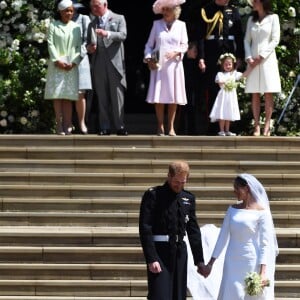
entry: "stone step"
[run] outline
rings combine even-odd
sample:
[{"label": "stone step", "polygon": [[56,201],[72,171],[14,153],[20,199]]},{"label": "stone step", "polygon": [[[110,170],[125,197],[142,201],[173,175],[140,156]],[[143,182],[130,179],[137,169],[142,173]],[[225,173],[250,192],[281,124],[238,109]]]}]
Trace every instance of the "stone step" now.
[{"label": "stone step", "polygon": [[114,246],[118,245],[129,246],[139,246],[140,244],[138,233],[138,229],[135,227],[113,227],[109,226],[101,227],[87,226],[83,227],[74,225],[72,226],[4,226],[0,227],[0,241],[1,245],[42,245],[46,246],[63,245],[70,245],[101,246]]},{"label": "stone step", "polygon": [[[105,212],[138,212],[140,207],[141,197],[115,198],[110,197],[104,198],[94,198],[90,199],[84,198],[68,198],[70,199],[62,198],[11,198],[3,197],[0,201],[0,210],[4,212],[13,212],[17,211],[30,212]],[[232,199],[220,199],[216,200],[212,199],[205,199],[203,194],[200,198],[196,199],[196,203],[198,212],[207,212],[207,214],[219,212],[220,213],[224,213],[230,205],[236,203],[236,199],[232,194]],[[300,210],[300,197],[293,200],[271,200],[270,202],[272,213],[294,213]]]},{"label": "stone step", "polygon": [[[27,296],[21,295],[23,296],[0,296],[0,300],[146,300],[146,297],[130,297],[132,296],[126,297],[121,297],[123,296],[118,297],[108,296],[100,297],[94,296],[96,297],[91,297],[81,296],[83,297],[77,296]],[[294,298],[277,298],[274,300],[294,300]],[[192,300],[192,298],[187,296],[187,300]]]},{"label": "stone step", "polygon": [[22,279],[26,280],[42,280],[46,279],[51,280],[57,280],[61,279],[66,280],[74,279],[83,280],[133,280],[137,278],[146,280],[147,275],[146,272],[146,267],[145,263],[136,264],[124,263],[126,264],[108,263],[94,264],[82,263],[78,264],[70,263],[15,263],[0,263],[0,280],[8,279],[13,280],[18,280]]},{"label": "stone step", "polygon": [[[83,227],[77,226],[74,223],[74,226],[0,226],[0,241],[2,246],[13,245],[11,246],[22,245],[42,245],[46,246],[63,245],[77,245],[94,246],[98,245],[105,246],[114,246],[118,245],[129,246],[139,246],[140,244],[138,232],[138,228],[133,226],[127,227],[115,227],[109,226],[101,227],[87,226]],[[299,247],[300,243],[300,228],[276,228],[276,232],[278,240],[279,247]]]},{"label": "stone step", "polygon": [[[126,186],[151,186],[160,184],[166,180],[166,173],[143,173],[141,169],[139,173],[107,173],[75,173],[63,172],[59,173],[55,172],[6,172],[0,173],[0,181],[2,185],[6,184],[11,185],[39,185],[43,184],[52,185],[83,185],[88,186],[92,185],[105,186],[109,185]],[[188,185],[201,186],[201,187],[212,186],[232,186],[232,182],[236,175],[236,172],[228,173],[194,173],[189,178]],[[298,174],[260,174],[256,177],[267,187],[279,186],[290,187],[298,187],[300,182],[300,170]]]},{"label": "stone step", "polygon": [[[108,159],[87,159],[83,160],[71,159],[0,159],[0,172],[54,172],[91,173],[121,173],[119,172],[134,173],[140,172],[147,173],[160,173],[165,174],[170,160],[156,159],[152,160],[142,159],[124,160],[116,159],[112,160]],[[192,172],[191,176],[195,173],[239,173],[248,172],[254,174],[300,174],[300,161],[277,161],[225,160],[200,160],[198,161],[189,161]]]},{"label": "stone step", "polygon": [[63,159],[67,158],[73,160],[100,159],[106,159],[110,160],[117,159],[129,160],[138,159],[159,159],[170,160],[182,159],[190,161],[195,160],[238,160],[275,161],[299,161],[300,147],[296,148],[292,148],[287,151],[283,148],[265,148],[267,147],[245,149],[239,148],[228,149],[216,147],[212,148],[191,148],[187,147],[170,149],[169,147],[161,148],[139,148],[132,146],[126,148],[116,147],[59,147],[7,147],[0,148],[0,157],[3,159]]},{"label": "stone step", "polygon": [[[53,280],[61,279],[66,280],[74,279],[87,280],[133,280],[137,278],[146,280],[147,276],[145,262],[138,263],[123,263],[125,264],[117,263],[76,263],[78,264],[70,263],[0,263],[0,280],[8,279],[13,280],[20,279],[31,280],[35,279],[42,280],[46,279]],[[276,275],[275,273],[276,280],[300,280],[300,264],[290,264],[286,265],[278,264],[276,266]]]},{"label": "stone step", "polygon": [[[99,246],[89,246],[83,245],[75,246],[69,245],[71,246],[39,246],[41,245],[33,246],[6,246],[0,245],[0,262],[15,263],[19,262],[26,263],[34,262],[36,263],[40,262],[49,263],[99,263],[115,263],[125,264],[144,263],[144,258],[140,245],[134,246],[110,246],[112,247],[97,245]],[[277,257],[277,264],[284,265],[291,265],[295,264],[300,265],[300,249],[298,245],[294,248],[279,248],[279,254]]]},{"label": "stone step", "polygon": [[277,264],[276,267],[276,272],[275,274],[276,280],[300,280],[300,265],[298,264],[288,264],[280,265],[282,264]]},{"label": "stone step", "polygon": [[[110,291],[108,295],[117,297],[132,296],[136,297],[139,296],[145,297],[147,292],[147,284],[146,280],[26,280],[23,279],[19,280],[0,280],[0,291],[1,296],[15,295],[18,293],[27,296],[32,296],[35,294],[41,295],[64,296],[85,296],[98,297],[107,295],[107,291]],[[298,297],[300,292],[300,281],[296,280],[275,280],[275,297]]]},{"label": "stone step", "polygon": [[0,245],[0,262],[41,262],[48,263],[52,262],[61,263],[132,263],[144,263],[144,259],[142,249],[140,245],[134,246],[124,246],[121,244],[117,246],[113,246],[109,247],[100,245],[96,246],[88,246],[84,245],[74,246],[71,245],[67,246],[63,244],[62,246],[39,246],[41,245],[33,246],[4,246]]},{"label": "stone step", "polygon": [[299,246],[294,247],[296,248],[289,248],[281,247],[279,250],[279,254],[276,259],[277,264],[288,264],[292,265],[294,263],[299,264],[300,262],[300,250]]},{"label": "stone step", "polygon": [[[62,296],[12,296],[0,296],[0,300],[146,300],[146,297],[134,297],[128,296],[130,297],[115,297],[111,296],[97,297],[88,297],[82,296],[84,297]],[[273,300],[295,300],[295,298],[283,297],[285,298],[279,297],[275,297],[275,299]],[[187,296],[186,300],[193,300],[191,296]],[[206,299],[209,300],[211,299]]]},{"label": "stone step", "polygon": [[5,148],[9,145],[15,147],[30,147],[34,146],[39,147],[99,147],[122,147],[126,146],[145,147],[163,147],[172,148],[181,147],[179,148],[193,147],[218,148],[216,147],[237,148],[286,148],[291,149],[295,148],[299,149],[300,139],[299,137],[294,137],[274,136],[266,138],[262,137],[246,136],[226,137],[226,138],[214,136],[184,136],[168,137],[170,136],[161,137],[154,135],[130,135],[125,137],[112,135],[110,136],[99,136],[91,134],[85,136],[79,135],[64,136],[50,135],[43,135],[35,134],[31,135],[22,134],[18,135],[1,135],[0,142],[0,146]]},{"label": "stone step", "polygon": [[[0,226],[70,226],[74,224],[78,226],[100,226],[125,227],[132,226],[137,227],[139,219],[139,212],[27,212],[21,211],[23,212],[0,212]],[[288,213],[284,212],[280,213],[276,213],[272,212],[274,223],[276,227],[286,228],[293,227],[300,227],[300,213]],[[206,212],[201,210],[197,215],[199,223],[204,224],[214,224],[217,226],[221,226],[224,218],[225,212],[212,212],[210,211]]]},{"label": "stone step", "polygon": [[[94,296],[96,297],[91,297],[81,296],[83,297],[77,296],[29,296],[25,296],[21,295],[23,296],[0,296],[0,300],[146,300],[146,297],[130,297],[132,296],[126,297],[121,297],[123,296],[118,297],[108,296],[100,297]],[[277,298],[274,300],[294,300],[294,298]],[[187,296],[187,300],[192,300],[192,298]]]},{"label": "stone step", "polygon": [[[14,197],[47,198],[63,198],[67,199],[74,198],[87,198],[89,199],[113,197],[127,198],[134,197],[134,198],[141,197],[144,193],[151,185],[143,186],[121,186],[107,185],[103,186],[93,185],[89,186],[83,185],[50,185],[45,188],[45,185],[21,185],[23,184],[17,185],[0,185],[0,191],[1,197],[10,198]],[[206,199],[222,199],[226,198],[233,199],[233,189],[230,183],[225,186],[210,186],[204,187],[198,184],[194,185],[187,184],[186,188],[191,192],[194,193],[197,198],[201,199],[202,197]],[[299,199],[300,191],[300,185],[296,186],[288,186],[283,188],[282,186],[266,187],[266,188],[270,201],[281,200],[288,198],[290,200],[295,200]]]},{"label": "stone step", "polygon": [[140,244],[137,225],[139,208],[142,195],[150,186],[162,183],[166,177],[168,163],[174,159],[187,159],[191,166],[191,177],[186,187],[197,196],[197,214],[200,224],[213,223],[220,225],[227,207],[236,201],[231,182],[237,173],[248,172],[256,175],[266,187],[269,196],[280,249],[276,267],[276,300],[298,299],[300,292],[299,270],[300,262],[300,227],[298,222],[300,213],[300,160],[300,137],[227,137],[194,137],[178,136],[174,137],[138,136],[119,137],[114,135],[107,137],[74,135],[65,137],[50,135],[1,135],[0,143],[0,300],[145,300],[147,291],[144,259]]}]

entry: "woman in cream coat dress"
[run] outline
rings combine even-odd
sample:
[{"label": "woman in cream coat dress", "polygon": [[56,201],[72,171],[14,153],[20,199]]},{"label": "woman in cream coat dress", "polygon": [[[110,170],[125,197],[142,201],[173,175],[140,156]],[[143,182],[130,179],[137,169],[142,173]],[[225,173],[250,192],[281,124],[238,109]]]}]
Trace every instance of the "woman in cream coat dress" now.
[{"label": "woman in cream coat dress", "polygon": [[281,92],[281,85],[277,59],[275,49],[279,43],[280,37],[280,25],[278,15],[271,12],[271,0],[248,0],[253,7],[252,16],[249,17],[244,41],[245,49],[245,55],[248,65],[253,68],[247,80],[245,91],[247,93],[252,93],[252,109],[254,121],[254,130],[253,135],[258,136],[260,135],[260,98],[262,94],[264,94],[265,100],[265,119],[263,135],[268,137],[270,134],[270,123],[274,105],[273,98],[273,93],[277,93]]}]

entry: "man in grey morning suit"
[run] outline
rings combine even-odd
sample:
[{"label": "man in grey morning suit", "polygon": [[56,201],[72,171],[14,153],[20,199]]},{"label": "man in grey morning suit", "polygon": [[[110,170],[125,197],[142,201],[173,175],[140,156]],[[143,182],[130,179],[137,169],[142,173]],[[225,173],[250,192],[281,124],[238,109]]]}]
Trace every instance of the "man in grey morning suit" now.
[{"label": "man in grey morning suit", "polygon": [[99,135],[109,135],[111,132],[111,119],[118,135],[127,135],[128,133],[124,125],[124,94],[126,87],[125,60],[124,53],[124,47],[123,43],[126,38],[127,34],[126,22],[124,16],[115,13],[108,9],[108,5],[107,0],[91,0],[90,4],[92,13],[95,17],[88,27],[87,48],[90,58],[93,83],[93,89],[96,95],[99,113]]}]

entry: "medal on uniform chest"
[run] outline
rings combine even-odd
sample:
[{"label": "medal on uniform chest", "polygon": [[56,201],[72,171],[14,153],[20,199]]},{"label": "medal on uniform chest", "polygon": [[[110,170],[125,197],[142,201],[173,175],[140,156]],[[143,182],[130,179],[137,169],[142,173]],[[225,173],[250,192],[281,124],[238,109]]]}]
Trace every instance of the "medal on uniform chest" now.
[{"label": "medal on uniform chest", "polygon": [[189,220],[189,215],[186,215],[185,218],[185,222],[186,224]]}]

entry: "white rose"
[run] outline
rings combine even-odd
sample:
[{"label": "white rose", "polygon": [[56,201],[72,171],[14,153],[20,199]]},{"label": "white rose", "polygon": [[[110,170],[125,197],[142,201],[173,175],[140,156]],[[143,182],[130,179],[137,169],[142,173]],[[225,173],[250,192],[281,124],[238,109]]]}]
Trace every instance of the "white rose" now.
[{"label": "white rose", "polygon": [[39,111],[37,110],[32,110],[31,115],[32,117],[36,117],[39,116]]},{"label": "white rose", "polygon": [[18,39],[14,39],[16,40],[13,40],[12,45],[12,50],[16,50],[14,51],[19,50],[20,41]]},{"label": "white rose", "polygon": [[282,133],[286,133],[287,131],[286,127],[285,127],[281,125],[278,127],[278,132]]},{"label": "white rose", "polygon": [[284,51],[288,50],[286,49],[288,48],[284,45],[281,45],[281,49]]},{"label": "white rose", "polygon": [[0,9],[4,9],[7,8],[7,3],[5,1],[1,1],[0,4]]},{"label": "white rose", "polygon": [[296,17],[296,11],[294,7],[289,7],[288,9],[288,13],[290,17]]},{"label": "white rose", "polygon": [[19,11],[23,4],[22,0],[17,0],[13,2],[12,2],[11,6],[16,10],[14,11]]},{"label": "white rose", "polygon": [[245,9],[242,7],[240,7],[239,9],[239,13],[242,17],[245,13]]},{"label": "white rose", "polygon": [[245,14],[250,14],[252,12],[252,8],[250,6],[246,6],[245,9]]},{"label": "white rose", "polygon": [[279,96],[280,99],[282,100],[286,99],[286,95],[284,93],[280,93]]},{"label": "white rose", "polygon": [[22,125],[26,125],[27,123],[28,122],[26,117],[22,117],[20,118],[20,122]]},{"label": "white rose", "polygon": [[46,59],[42,58],[40,59],[39,60],[39,64],[44,65],[46,65],[47,62]]},{"label": "white rose", "polygon": [[0,126],[3,127],[7,127],[7,120],[6,119],[2,119],[0,122]]},{"label": "white rose", "polygon": [[26,31],[27,26],[26,25],[22,23],[22,24],[19,25],[19,29],[20,33],[25,33]]},{"label": "white rose", "polygon": [[7,111],[3,110],[0,112],[0,116],[4,118],[8,115]]},{"label": "white rose", "polygon": [[299,35],[300,33],[300,28],[294,28],[293,34],[294,33],[295,35]]}]

